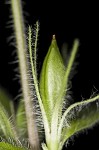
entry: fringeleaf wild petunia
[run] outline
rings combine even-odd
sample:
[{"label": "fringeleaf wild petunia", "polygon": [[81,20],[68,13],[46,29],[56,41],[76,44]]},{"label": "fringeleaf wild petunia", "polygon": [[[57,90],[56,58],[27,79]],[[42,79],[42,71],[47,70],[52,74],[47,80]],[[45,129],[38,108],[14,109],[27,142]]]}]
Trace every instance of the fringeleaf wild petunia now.
[{"label": "fringeleaf wild petunia", "polygon": [[[84,129],[89,128],[96,124],[99,120],[99,94],[86,100],[82,101],[77,100],[78,102],[71,104],[68,98],[67,99],[68,93],[68,88],[72,67],[74,63],[77,52],[79,45],[79,39],[74,40],[74,43],[71,51],[69,57],[67,55],[66,62],[66,66],[64,63],[54,35],[53,36],[52,41],[45,58],[42,67],[39,80],[38,82],[37,69],[37,54],[36,56],[39,26],[38,20],[36,23],[35,28],[35,32],[33,35],[31,26],[29,26],[28,36],[25,32],[25,27],[22,9],[21,0],[10,0],[13,19],[13,24],[15,33],[16,41],[17,52],[19,63],[20,72],[20,76],[22,91],[22,95],[16,112],[14,111],[14,107],[13,103],[9,100],[1,90],[0,95],[0,136],[5,140],[1,140],[0,145],[0,149],[7,150],[7,149],[16,150],[16,149],[23,150],[29,149],[30,150],[41,150],[41,148],[44,150],[62,150],[65,142],[75,134],[76,134]],[[45,135],[45,143],[41,140],[40,135]],[[29,146],[22,142],[24,138],[26,140]]]}]

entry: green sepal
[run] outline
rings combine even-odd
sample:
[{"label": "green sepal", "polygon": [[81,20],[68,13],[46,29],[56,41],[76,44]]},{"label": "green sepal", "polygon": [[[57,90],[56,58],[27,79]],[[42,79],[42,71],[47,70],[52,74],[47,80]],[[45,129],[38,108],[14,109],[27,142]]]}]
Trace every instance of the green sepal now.
[{"label": "green sepal", "polygon": [[54,107],[58,97],[59,97],[60,91],[62,86],[64,74],[65,73],[65,69],[64,65],[63,60],[59,51],[55,37],[54,35],[53,38],[47,54],[44,60],[40,76],[40,92],[44,107],[47,114],[47,116],[49,119],[50,120],[49,116],[50,117],[51,117],[53,110]]},{"label": "green sepal", "polygon": [[11,144],[4,142],[0,142],[0,150],[26,150],[26,149],[21,147],[15,146]]}]

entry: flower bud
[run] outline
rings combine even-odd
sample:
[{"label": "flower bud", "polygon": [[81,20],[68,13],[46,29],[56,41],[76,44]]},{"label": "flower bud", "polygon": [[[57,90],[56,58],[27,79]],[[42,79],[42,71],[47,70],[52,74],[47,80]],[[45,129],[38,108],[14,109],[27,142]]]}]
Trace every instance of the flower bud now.
[{"label": "flower bud", "polygon": [[54,107],[60,92],[62,85],[65,72],[65,68],[64,65],[63,60],[58,47],[57,44],[55,37],[55,35],[53,35],[53,38],[47,54],[44,60],[40,76],[40,92],[43,104],[44,104],[45,110],[47,113],[49,117],[52,114],[53,110]]}]

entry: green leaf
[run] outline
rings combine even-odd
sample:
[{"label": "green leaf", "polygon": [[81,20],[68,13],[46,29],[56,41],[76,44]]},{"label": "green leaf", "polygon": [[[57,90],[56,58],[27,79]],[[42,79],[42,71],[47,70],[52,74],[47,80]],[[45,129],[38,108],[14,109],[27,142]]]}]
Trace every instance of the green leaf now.
[{"label": "green leaf", "polygon": [[22,137],[27,138],[27,126],[26,117],[25,110],[24,101],[22,100],[20,100],[17,111],[16,116],[16,126],[18,130],[18,133],[19,137],[24,138]]},{"label": "green leaf", "polygon": [[47,54],[44,61],[41,72],[40,79],[40,90],[41,96],[45,110],[47,114],[48,118],[52,115],[53,109],[55,105],[57,99],[59,95],[60,90],[61,90],[64,74],[65,73],[65,69],[64,65],[63,60],[59,51],[55,37],[54,35],[53,38]]},{"label": "green leaf", "polygon": [[11,109],[12,105],[11,107],[12,103],[11,99],[7,92],[0,87],[0,102],[5,109],[9,115],[10,117],[12,114],[11,110],[13,109]]},{"label": "green leaf", "polygon": [[0,150],[27,150],[24,148],[18,147],[5,142],[0,142]]},{"label": "green leaf", "polygon": [[93,98],[89,98],[91,99],[82,102],[78,102],[72,105],[65,111],[63,119],[64,121],[62,132],[62,139],[63,145],[65,141],[70,137],[76,133],[77,133],[82,130],[85,129],[89,128],[96,124],[98,121],[99,123],[99,107],[98,109],[99,101],[99,95]]},{"label": "green leaf", "polygon": [[11,137],[11,138],[15,139],[16,135],[15,136],[15,131],[12,129],[14,129],[9,117],[6,111],[2,105],[1,103],[0,105],[0,136],[3,136],[1,137],[5,136],[7,138]]}]

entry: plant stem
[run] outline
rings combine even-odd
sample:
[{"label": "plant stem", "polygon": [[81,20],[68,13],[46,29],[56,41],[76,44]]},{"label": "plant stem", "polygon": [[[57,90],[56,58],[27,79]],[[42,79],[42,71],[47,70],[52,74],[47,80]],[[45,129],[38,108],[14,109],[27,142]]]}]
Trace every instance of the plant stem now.
[{"label": "plant stem", "polygon": [[40,148],[38,133],[37,127],[35,121],[35,116],[33,112],[33,106],[30,96],[30,90],[28,82],[28,74],[27,76],[28,68],[26,54],[27,47],[25,33],[24,22],[22,14],[22,10],[21,1],[19,0],[11,0],[12,11],[14,23],[14,27],[16,38],[17,47],[18,51],[19,64],[21,77],[21,80],[23,92],[23,99],[24,99],[26,115],[27,121],[28,135],[30,144],[33,150],[36,149],[34,150],[39,150]]}]

